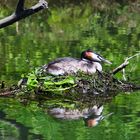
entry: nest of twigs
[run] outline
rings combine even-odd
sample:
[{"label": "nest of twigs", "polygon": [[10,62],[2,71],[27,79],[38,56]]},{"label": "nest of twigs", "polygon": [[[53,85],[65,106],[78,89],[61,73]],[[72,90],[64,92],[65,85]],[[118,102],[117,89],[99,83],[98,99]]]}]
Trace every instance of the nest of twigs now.
[{"label": "nest of twigs", "polygon": [[[122,92],[131,91],[136,89],[140,89],[140,87],[133,84],[129,82],[123,81],[121,81],[115,78],[114,75],[123,69],[128,65],[128,61],[130,58],[127,58],[121,65],[116,68],[111,72],[105,73],[107,72],[97,72],[94,74],[90,75],[79,72],[76,74],[71,75],[55,76],[44,73],[43,73],[41,69],[39,68],[33,71],[25,76],[19,81],[18,86],[12,86],[9,88],[4,88],[4,84],[2,81],[1,87],[3,88],[0,93],[0,96],[8,96],[13,95],[15,96],[22,93],[22,96],[26,95],[30,96],[31,95],[36,95],[32,97],[34,97],[39,96],[45,98],[43,97],[56,98],[61,97],[61,99],[63,95],[64,98],[89,101],[91,98],[100,97],[105,97],[114,96],[121,91]],[[135,55],[131,57],[132,58],[137,55]]]}]

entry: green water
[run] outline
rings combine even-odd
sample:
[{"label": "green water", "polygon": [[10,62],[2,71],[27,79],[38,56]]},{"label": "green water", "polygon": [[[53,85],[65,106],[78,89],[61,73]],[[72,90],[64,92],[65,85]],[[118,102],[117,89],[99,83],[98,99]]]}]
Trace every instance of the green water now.
[{"label": "green water", "polygon": [[120,95],[114,99],[111,103],[104,105],[104,109],[103,114],[110,112],[113,112],[113,115],[106,119],[101,122],[95,127],[90,128],[85,126],[83,119],[75,120],[58,120],[51,117],[42,109],[38,107],[37,103],[30,103],[30,105],[25,106],[18,102],[13,99],[9,99],[1,98],[0,101],[1,106],[0,109],[1,110],[0,115],[0,139],[3,140],[12,139],[17,140],[22,139],[20,140],[33,139],[50,139],[54,140],[59,139],[57,140],[75,139],[73,140],[79,139],[81,140],[90,139],[100,140],[105,139],[105,140],[112,139],[121,140],[125,139],[126,140],[139,139],[140,135],[140,131],[139,127],[140,123],[140,117],[139,119],[140,111],[139,107],[140,105],[139,99],[140,97],[139,92],[129,95]]},{"label": "green water", "polygon": [[[64,2],[60,0],[58,4],[55,0],[50,3],[48,10],[44,10],[19,22],[18,25],[14,24],[0,30],[0,81],[5,81],[7,85],[16,84],[20,78],[22,74],[27,73],[37,67],[45,64],[56,58],[65,56],[80,57],[81,51],[90,48],[94,50],[109,60],[113,63],[112,66],[103,64],[103,70],[108,71],[116,67],[124,61],[124,58],[134,55],[140,51],[140,25],[139,8],[137,3],[122,2],[119,3],[115,2],[109,6],[108,1],[103,2],[87,1],[81,1],[75,2],[66,0],[64,4]],[[87,139],[96,140],[110,139],[123,140],[137,140],[140,136],[140,91],[125,94],[121,93],[109,102],[104,104],[103,114],[114,113],[102,121],[95,127],[90,128],[85,125],[83,119],[81,118],[77,120],[60,120],[48,115],[46,109],[40,107],[37,102],[30,102],[26,105],[22,104],[18,99],[10,98],[0,98],[0,140],[36,140],[40,139],[49,140],[67,140],[76,139],[83,140]],[[126,75],[127,79],[135,83],[140,84],[140,57],[136,57],[130,61],[130,65],[126,68]],[[3,4],[7,3],[3,0],[1,4],[0,18],[10,14],[12,11],[15,4],[9,0],[8,5]],[[115,78],[122,79],[122,73],[118,73]],[[26,5],[32,5],[29,1]]]}]

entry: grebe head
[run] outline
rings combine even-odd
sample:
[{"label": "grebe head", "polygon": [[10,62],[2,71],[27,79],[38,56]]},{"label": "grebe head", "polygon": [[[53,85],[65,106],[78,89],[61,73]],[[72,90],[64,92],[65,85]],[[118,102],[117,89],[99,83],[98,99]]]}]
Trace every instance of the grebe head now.
[{"label": "grebe head", "polygon": [[109,64],[113,64],[112,63],[104,58],[98,54],[93,52],[93,51],[89,49],[87,50],[82,52],[81,57],[82,60],[86,60],[96,62],[100,62],[98,63],[102,62],[105,62]]}]

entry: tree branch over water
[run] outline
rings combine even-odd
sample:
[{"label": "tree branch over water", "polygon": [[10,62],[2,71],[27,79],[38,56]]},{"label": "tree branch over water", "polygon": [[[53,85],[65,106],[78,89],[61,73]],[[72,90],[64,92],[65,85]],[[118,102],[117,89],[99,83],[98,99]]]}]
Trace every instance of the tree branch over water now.
[{"label": "tree branch over water", "polygon": [[48,8],[48,3],[44,0],[39,0],[39,2],[35,5],[31,7],[28,9],[24,9],[24,6],[25,0],[19,0],[15,11],[13,14],[7,17],[4,17],[6,18],[0,20],[0,28],[3,28],[12,24],[15,23],[15,22],[20,20],[37,12],[46,8]]},{"label": "tree branch over water", "polygon": [[113,76],[114,75],[125,68],[129,63],[129,60],[139,55],[140,55],[140,52],[130,57],[126,58],[124,62],[112,71]]},{"label": "tree branch over water", "polygon": [[18,4],[17,5],[16,12],[17,14],[24,11],[24,6],[25,0],[19,0]]}]

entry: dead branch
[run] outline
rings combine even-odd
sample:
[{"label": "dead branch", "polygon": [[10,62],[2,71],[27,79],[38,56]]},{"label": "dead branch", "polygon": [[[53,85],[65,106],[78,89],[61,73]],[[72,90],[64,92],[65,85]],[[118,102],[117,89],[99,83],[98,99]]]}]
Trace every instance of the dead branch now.
[{"label": "dead branch", "polygon": [[17,3],[17,7],[14,13],[11,15],[5,18],[0,20],[0,28],[3,28],[12,24],[15,22],[20,20],[37,12],[43,9],[48,8],[48,3],[44,0],[39,0],[39,2],[35,5],[28,9],[24,9],[24,4],[25,0],[19,0],[18,5]]},{"label": "dead branch", "polygon": [[23,11],[24,10],[24,6],[25,0],[19,0],[19,1],[16,8],[16,13],[19,13]]},{"label": "dead branch", "polygon": [[140,53],[138,53],[125,59],[125,61],[120,65],[112,71],[113,76],[114,75],[125,68],[129,63],[129,60],[139,55],[140,55]]},{"label": "dead branch", "polygon": [[129,63],[127,60],[127,58],[123,63],[113,70],[112,73],[114,75],[126,67]]}]

